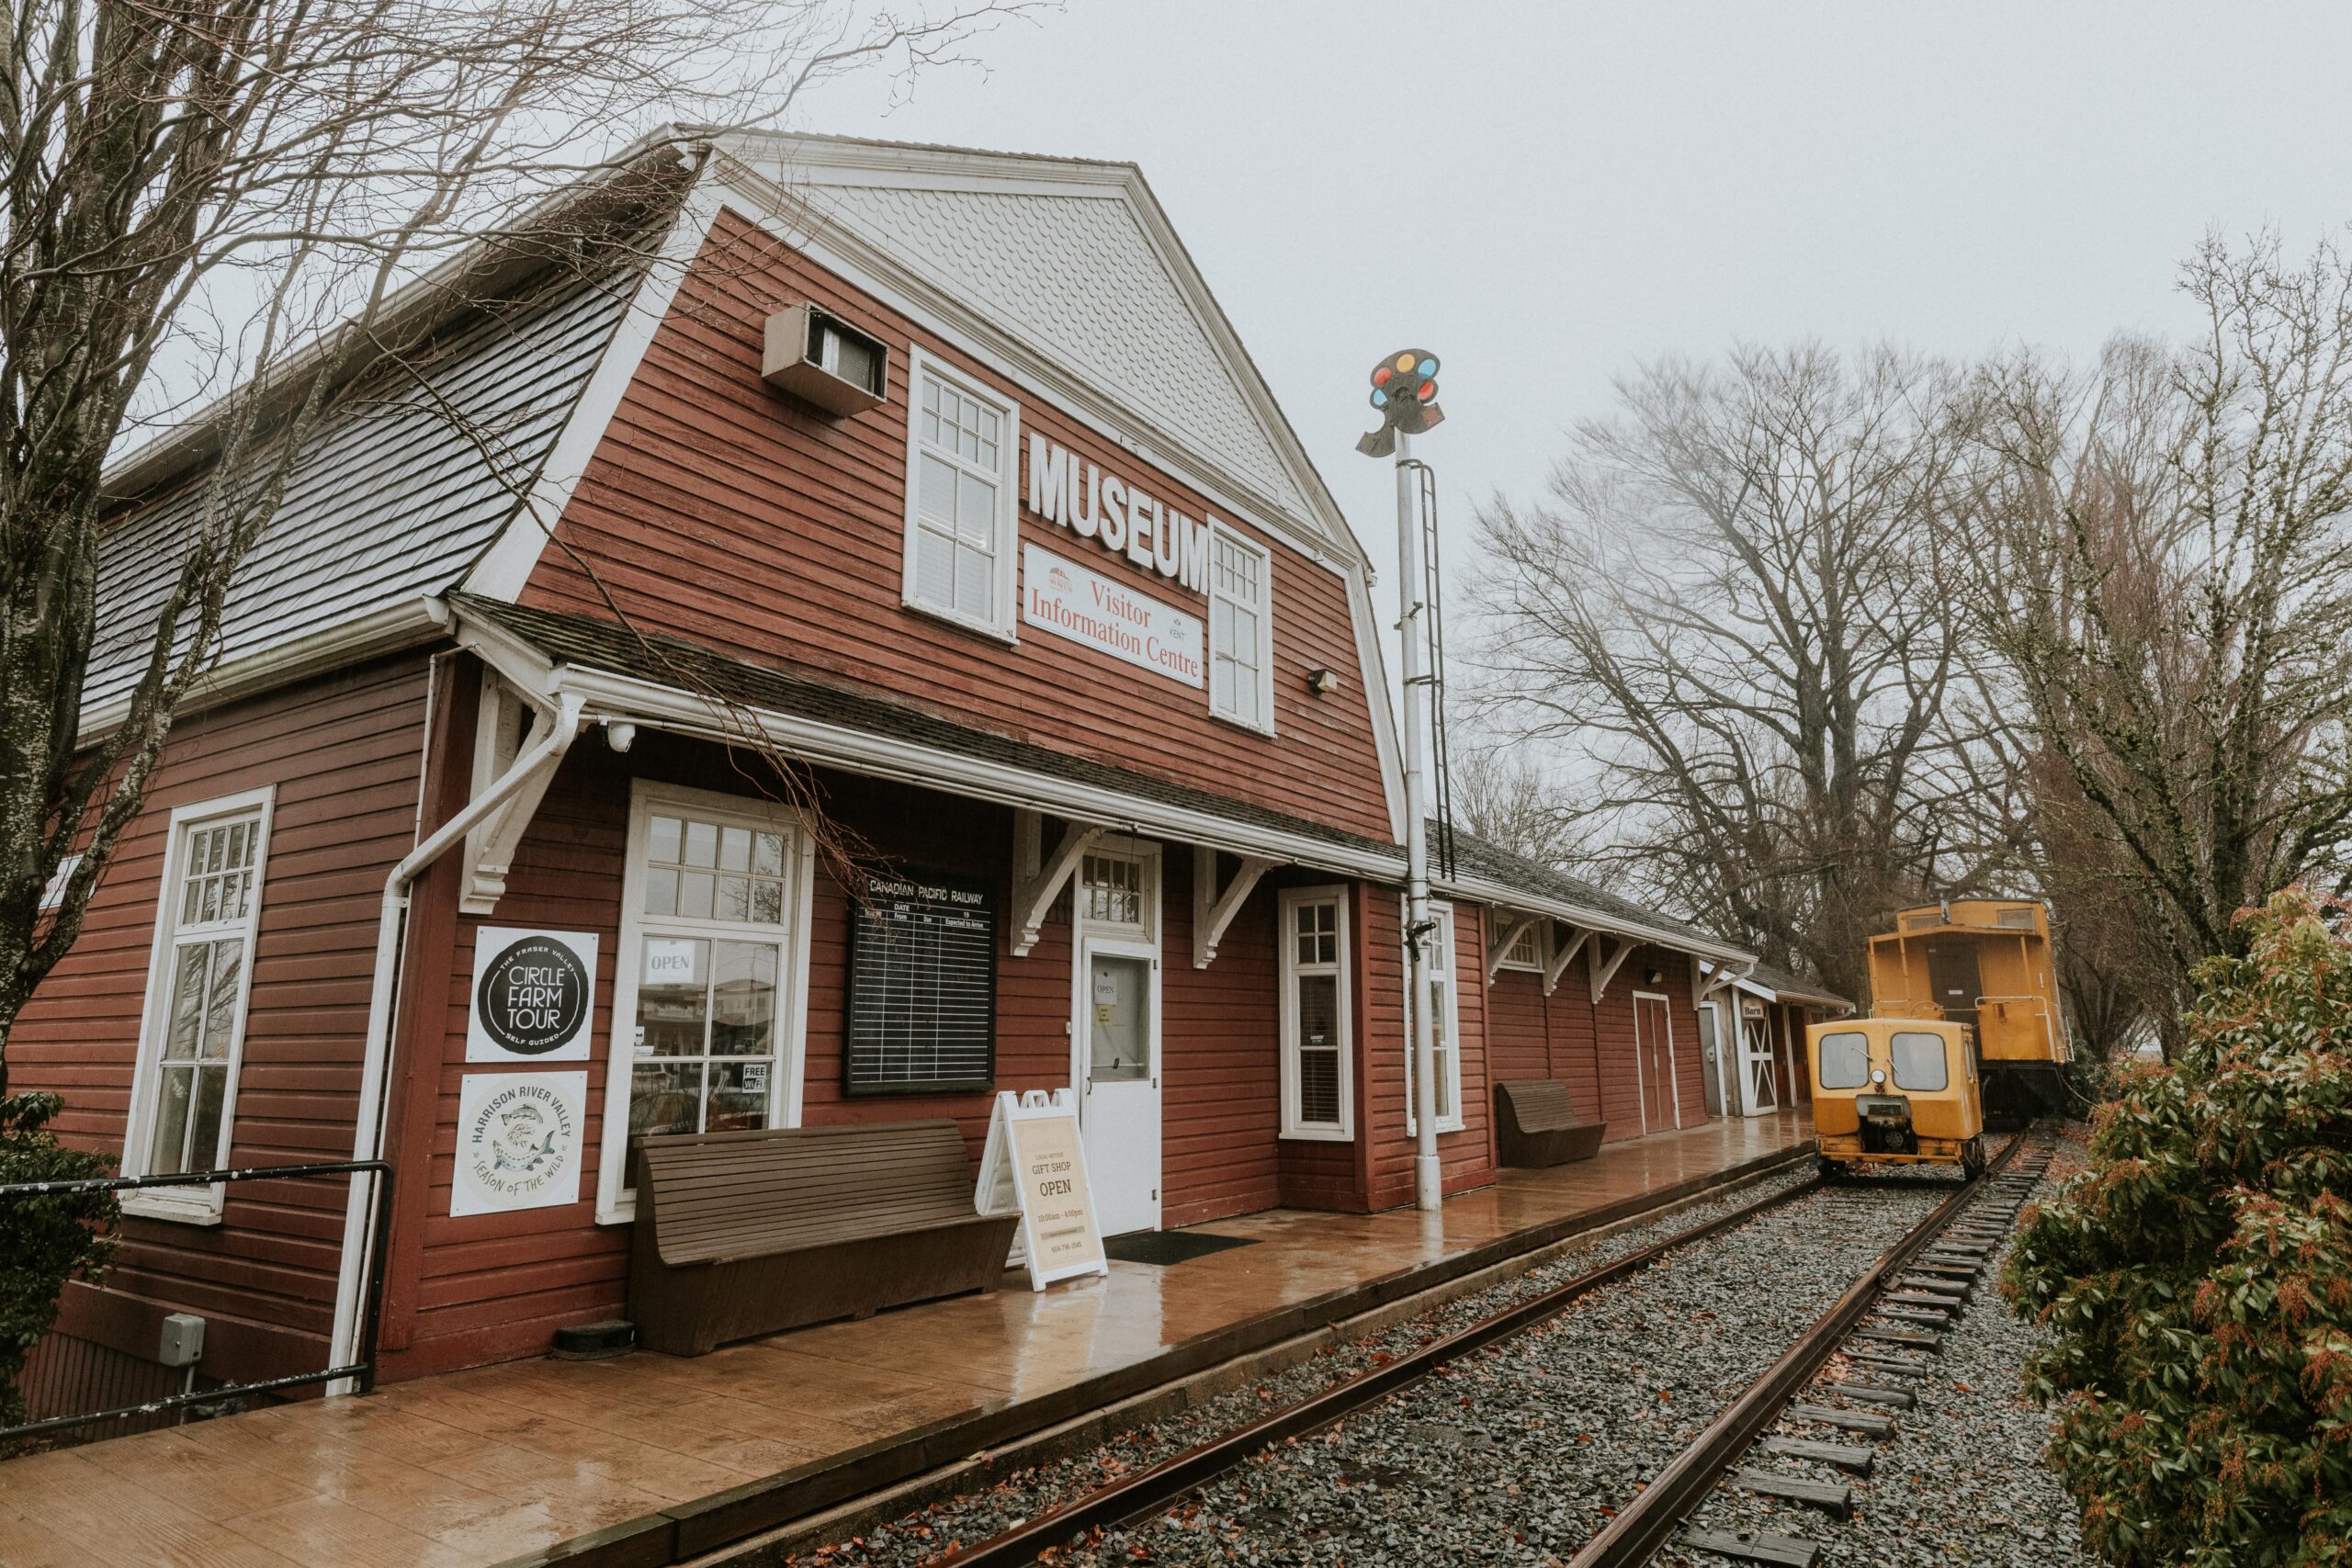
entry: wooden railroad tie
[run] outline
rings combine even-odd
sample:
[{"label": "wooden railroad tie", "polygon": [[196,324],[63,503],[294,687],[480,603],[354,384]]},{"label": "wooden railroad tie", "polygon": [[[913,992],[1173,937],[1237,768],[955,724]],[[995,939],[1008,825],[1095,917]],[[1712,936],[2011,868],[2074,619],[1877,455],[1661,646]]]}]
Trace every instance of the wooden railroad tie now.
[{"label": "wooden railroad tie", "polygon": [[1940,1329],[1950,1327],[1952,1318],[1949,1311],[1939,1305],[1931,1310],[1905,1306],[1883,1306],[1878,1309],[1878,1316],[1894,1322],[1915,1324],[1932,1328]]},{"label": "wooden railroad tie", "polygon": [[1911,1275],[1895,1281],[1899,1291],[1923,1292],[1958,1302],[1966,1302],[1973,1293],[1973,1285],[1965,1280],[1921,1275]]},{"label": "wooden railroad tie", "polygon": [[1876,1325],[1866,1324],[1849,1330],[1849,1337],[1871,1341],[1917,1348],[1931,1352],[1940,1349],[1940,1335],[1933,1332]]},{"label": "wooden railroad tie", "polygon": [[1901,1408],[1913,1408],[1916,1404],[1916,1396],[1908,1391],[1875,1385],[1849,1382],[1829,1384],[1826,1392],[1848,1399],[1868,1404],[1884,1404]]},{"label": "wooden railroad tie", "polygon": [[1733,1472],[1732,1480],[1736,1486],[1759,1495],[1776,1496],[1816,1507],[1841,1520],[1852,1517],[1852,1490],[1845,1484],[1820,1482],[1761,1470],[1741,1469]]},{"label": "wooden railroad tie", "polygon": [[1806,1403],[1797,1403],[1791,1406],[1789,1414],[1792,1419],[1838,1427],[1877,1438],[1890,1438],[1896,1435],[1897,1426],[1893,1417],[1867,1412]]},{"label": "wooden railroad tie", "polygon": [[1868,1446],[1830,1442],[1780,1437],[1769,1437],[1763,1445],[1768,1453],[1810,1461],[1864,1474],[1871,1471],[1876,1452]]},{"label": "wooden railroad tie", "polygon": [[1920,1289],[1905,1288],[1887,1292],[1881,1300],[1899,1306],[1929,1308],[1947,1313],[1956,1310],[1961,1299],[1954,1295]]},{"label": "wooden railroad tie", "polygon": [[1780,1568],[1813,1568],[1818,1563],[1822,1549],[1817,1542],[1761,1531],[1722,1532],[1686,1529],[1677,1536],[1678,1544]]}]

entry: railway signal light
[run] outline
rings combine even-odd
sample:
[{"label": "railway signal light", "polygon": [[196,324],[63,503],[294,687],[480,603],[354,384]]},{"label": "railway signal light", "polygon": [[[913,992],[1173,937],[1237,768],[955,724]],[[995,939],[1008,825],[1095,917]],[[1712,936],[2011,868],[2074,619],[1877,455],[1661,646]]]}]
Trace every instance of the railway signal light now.
[{"label": "railway signal light", "polygon": [[1393,454],[1397,434],[1420,434],[1442,422],[1444,416],[1437,402],[1439,359],[1427,350],[1408,348],[1384,357],[1371,371],[1370,404],[1382,417],[1382,424],[1358,440],[1358,450],[1367,456],[1383,458]]}]

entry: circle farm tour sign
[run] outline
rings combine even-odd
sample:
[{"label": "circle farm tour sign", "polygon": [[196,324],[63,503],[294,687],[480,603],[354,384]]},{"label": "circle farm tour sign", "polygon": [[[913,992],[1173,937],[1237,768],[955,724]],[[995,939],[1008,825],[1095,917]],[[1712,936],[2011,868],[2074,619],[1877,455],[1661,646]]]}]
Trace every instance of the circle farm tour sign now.
[{"label": "circle farm tour sign", "polygon": [[589,1054],[597,939],[594,933],[483,927],[477,931],[467,1056],[468,1062],[500,1062],[585,1060]]}]

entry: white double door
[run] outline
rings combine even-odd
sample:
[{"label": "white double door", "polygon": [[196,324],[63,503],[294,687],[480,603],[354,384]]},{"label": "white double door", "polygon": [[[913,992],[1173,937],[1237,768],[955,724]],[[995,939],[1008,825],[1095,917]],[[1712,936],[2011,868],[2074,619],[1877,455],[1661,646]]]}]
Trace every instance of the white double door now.
[{"label": "white double door", "polygon": [[1155,946],[1096,934],[1081,938],[1074,1012],[1081,1123],[1088,1169],[1100,1230],[1106,1236],[1159,1228],[1161,1216],[1161,1128],[1159,965]]}]

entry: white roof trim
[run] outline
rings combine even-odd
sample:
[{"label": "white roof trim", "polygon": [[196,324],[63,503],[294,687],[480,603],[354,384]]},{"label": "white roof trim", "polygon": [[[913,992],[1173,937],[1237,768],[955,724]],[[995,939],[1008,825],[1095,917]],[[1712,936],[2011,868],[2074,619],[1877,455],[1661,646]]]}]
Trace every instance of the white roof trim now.
[{"label": "white roof trim", "polygon": [[1465,900],[1498,908],[1547,915],[1577,927],[1688,953],[1702,959],[1738,964],[1755,963],[1755,956],[1729,945],[1696,941],[1686,935],[1641,924],[1621,917],[1476,876],[1431,879],[1432,889]]},{"label": "white roof trim", "polygon": [[[803,761],[1163,838],[1386,882],[1397,880],[1403,866],[1394,855],[1215,815],[801,716],[748,708],[739,709],[774,743]],[[462,619],[458,640],[531,695],[552,702],[568,695],[583,699],[587,719],[613,718],[709,740],[741,739],[741,728],[711,702],[690,692],[641,679],[549,660],[525,640],[479,620]]]},{"label": "white roof trim", "polygon": [[[773,214],[801,225],[786,238],[963,347],[1031,385],[1049,400],[1202,492],[1229,512],[1318,559],[1326,556],[1368,567],[1369,558],[1136,165],[777,134],[732,137],[714,156],[709,175],[744,198],[747,217]],[[1145,412],[1100,374],[1078,374],[1047,351],[1026,344],[826,204],[820,192],[827,186],[956,189],[1009,194],[1090,195],[1122,200],[1232,380],[1311,514],[1301,516],[1209,451]],[[783,183],[753,161],[789,170],[793,184]],[[855,181],[826,177],[854,173]]]}]

